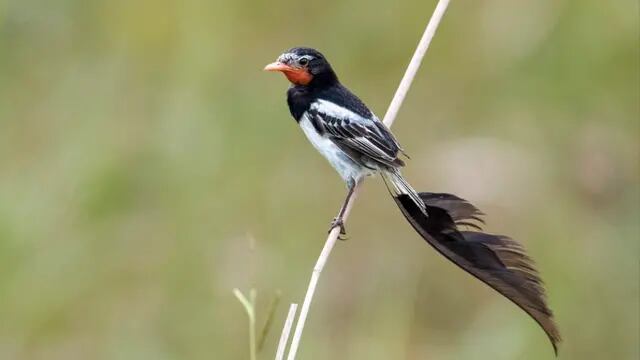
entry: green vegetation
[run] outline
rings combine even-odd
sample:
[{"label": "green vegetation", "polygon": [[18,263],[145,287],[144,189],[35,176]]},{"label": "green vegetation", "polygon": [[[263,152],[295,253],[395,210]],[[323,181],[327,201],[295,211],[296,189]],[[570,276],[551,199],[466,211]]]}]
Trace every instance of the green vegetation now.
[{"label": "green vegetation", "polygon": [[[273,292],[280,288],[283,295],[258,360],[273,358],[288,303],[301,301],[313,266],[345,191],[342,181],[311,147],[290,117],[284,101],[286,80],[260,70],[288,47],[308,44],[326,53],[342,80],[382,117],[436,2],[432,1],[227,1],[73,0],[52,2],[13,0],[0,2],[0,359],[248,359],[246,315],[231,290],[256,288],[260,295],[254,306],[260,325],[267,319]],[[639,358],[640,149],[638,4],[630,1],[563,0],[559,1],[453,1],[392,130],[411,157],[405,175],[420,190],[453,192],[471,200],[487,213],[487,229],[522,240],[541,270],[562,335],[560,359],[635,359]],[[552,359],[552,352],[542,331],[517,308],[440,257],[414,234],[385,192],[379,178],[368,180],[349,220],[349,241],[338,243],[321,280],[302,340],[299,359]]]}]

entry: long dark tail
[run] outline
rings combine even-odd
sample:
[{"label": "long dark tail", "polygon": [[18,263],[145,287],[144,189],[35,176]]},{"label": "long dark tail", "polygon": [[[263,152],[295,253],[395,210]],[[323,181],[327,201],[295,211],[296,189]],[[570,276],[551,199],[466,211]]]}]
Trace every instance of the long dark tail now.
[{"label": "long dark tail", "polygon": [[[505,236],[489,234],[481,232],[482,214],[477,208],[465,200],[454,195],[441,193],[418,193],[426,208],[427,216],[408,194],[395,194],[394,198],[403,214],[415,229],[431,246],[458,266],[493,288],[517,305],[527,313],[540,325],[547,335],[557,356],[557,346],[561,339],[551,311],[547,305],[543,284],[533,262],[519,243]],[[476,230],[474,231],[464,231],[460,229],[462,225]]]}]

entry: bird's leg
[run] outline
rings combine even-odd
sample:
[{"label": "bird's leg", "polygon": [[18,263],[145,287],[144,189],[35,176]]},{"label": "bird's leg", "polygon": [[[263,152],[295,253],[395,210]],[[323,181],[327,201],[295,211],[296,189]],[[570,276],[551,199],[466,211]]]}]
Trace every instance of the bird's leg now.
[{"label": "bird's leg", "polygon": [[339,240],[346,240],[346,238],[342,236],[346,234],[344,223],[344,215],[349,202],[354,193],[355,188],[357,183],[354,179],[348,182],[348,192],[344,202],[337,216],[333,220],[330,225],[329,232],[330,232],[336,227],[340,227],[340,233]]}]

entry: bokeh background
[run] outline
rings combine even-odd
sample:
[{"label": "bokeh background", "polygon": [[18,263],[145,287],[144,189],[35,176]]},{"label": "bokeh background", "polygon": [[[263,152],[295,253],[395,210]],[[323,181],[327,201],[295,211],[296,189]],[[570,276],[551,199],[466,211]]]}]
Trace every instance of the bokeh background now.
[{"label": "bokeh background", "polygon": [[[382,117],[436,1],[144,0],[76,0],[42,1],[0,1],[0,359],[248,359],[247,319],[231,289],[257,289],[258,326],[265,321],[268,306],[278,290],[283,296],[259,359],[272,359],[289,302],[300,302],[329,224],[344,196],[344,184],[301,134],[285,106],[286,79],[260,70],[291,45],[310,45],[324,51],[346,84]],[[640,169],[638,1],[558,0],[453,1],[393,129],[412,159],[404,173],[419,190],[453,192],[472,201],[488,214],[488,229],[522,240],[540,267],[564,339],[560,359],[639,359],[639,303]],[[347,225],[351,240],[338,244],[322,277],[301,344],[299,359],[552,359],[552,350],[539,327],[511,303],[446,261],[415,235],[387,195],[379,178],[367,182]]]}]

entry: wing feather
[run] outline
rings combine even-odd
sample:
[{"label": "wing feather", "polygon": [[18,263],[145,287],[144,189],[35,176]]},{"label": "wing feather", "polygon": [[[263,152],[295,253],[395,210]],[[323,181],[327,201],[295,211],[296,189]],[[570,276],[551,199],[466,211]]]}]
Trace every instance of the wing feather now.
[{"label": "wing feather", "polygon": [[404,165],[403,161],[398,158],[398,154],[401,150],[400,146],[386,126],[379,121],[375,116],[369,118],[361,116],[344,108],[340,108],[334,104],[327,106],[325,101],[314,103],[309,111],[314,123],[319,123],[330,139],[339,147],[370,168],[372,164],[382,165],[386,167],[399,167]]}]

